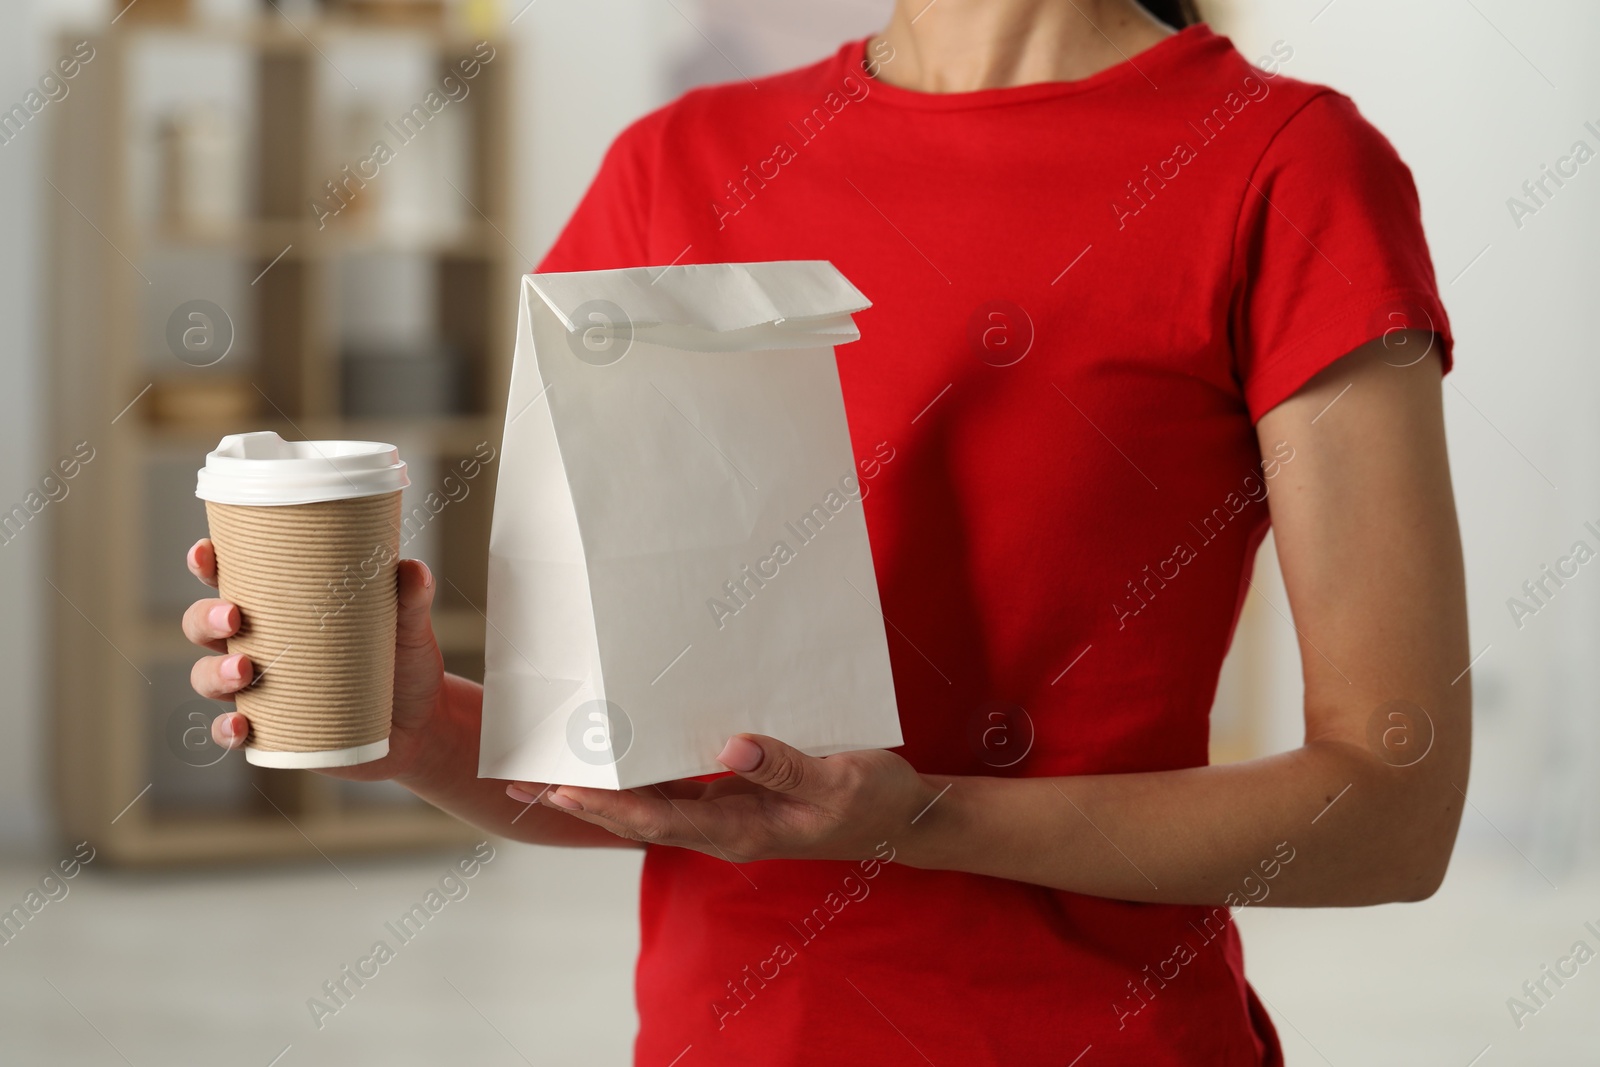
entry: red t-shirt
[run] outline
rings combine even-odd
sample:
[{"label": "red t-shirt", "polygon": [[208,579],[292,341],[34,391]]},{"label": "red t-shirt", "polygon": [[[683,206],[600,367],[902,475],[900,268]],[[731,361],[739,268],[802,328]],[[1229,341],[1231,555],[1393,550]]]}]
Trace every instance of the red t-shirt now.
[{"label": "red t-shirt", "polygon": [[[1209,707],[1268,511],[1264,498],[1295,443],[1260,454],[1253,423],[1335,359],[1397,327],[1436,330],[1447,360],[1450,341],[1406,165],[1344,95],[1257,69],[1202,25],[1085,80],[935,96],[865,77],[866,41],[798,72],[693,91],[626,130],[540,270],[563,271],[701,262],[830,259],[875,305],[857,317],[863,337],[837,353],[854,450],[874,467],[865,503],[908,758],[924,773],[1045,776],[1157,771],[1207,763]],[[1272,1064],[1281,1060],[1271,1023],[1243,978],[1241,946],[1226,909],[1119,902],[986,877],[871,862],[770,861],[736,867],[715,856],[650,848],[643,871],[638,1064],[1066,1066],[1092,1045],[1083,1065]]]}]

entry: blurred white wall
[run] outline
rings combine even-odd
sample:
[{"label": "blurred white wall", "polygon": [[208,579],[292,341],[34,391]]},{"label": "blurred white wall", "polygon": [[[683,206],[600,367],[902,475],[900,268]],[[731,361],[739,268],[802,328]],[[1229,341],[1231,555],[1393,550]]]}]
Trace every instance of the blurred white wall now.
[{"label": "blurred white wall", "polygon": [[518,125],[516,247],[530,271],[551,243],[586,188],[611,140],[637,117],[669,100],[668,69],[672,55],[692,30],[675,13],[673,5],[650,0],[586,0],[581,5],[550,0],[505,0],[517,53],[521,120]]}]

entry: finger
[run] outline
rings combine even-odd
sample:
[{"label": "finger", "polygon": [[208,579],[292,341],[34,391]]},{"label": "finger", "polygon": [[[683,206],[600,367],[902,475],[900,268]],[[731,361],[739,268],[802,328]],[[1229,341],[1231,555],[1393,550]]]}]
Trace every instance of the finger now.
[{"label": "finger", "polygon": [[829,774],[825,760],[805,754],[776,739],[762,735],[738,734],[728,740],[717,760],[744,779],[776,792],[804,795],[827,790]]},{"label": "finger", "polygon": [[226,639],[237,631],[240,621],[240,613],[236,606],[217,599],[202,599],[191,604],[184,614],[181,627],[187,639],[192,643],[214,651],[227,653]]},{"label": "finger", "polygon": [[[664,796],[672,800],[694,800],[703,799],[708,795],[708,791],[713,784],[696,779],[681,779],[659,783],[632,791],[648,796]],[[724,779],[734,781],[739,779],[724,775]]]},{"label": "finger", "polygon": [[243,714],[236,712],[224,712],[213,719],[211,726],[211,734],[215,743],[226,749],[234,749],[243,746],[249,734],[249,721]]},{"label": "finger", "polygon": [[210,538],[202,538],[191,547],[186,556],[186,561],[189,571],[203,583],[214,588],[217,586],[216,573],[216,560],[214,546]]},{"label": "finger", "polygon": [[649,796],[631,791],[585,788],[562,785],[545,794],[544,802],[586,821],[620,828],[635,839],[649,843],[677,846],[712,852],[728,847],[735,836],[726,824],[727,813],[708,802],[674,801],[664,796]]},{"label": "finger", "polygon": [[[704,789],[704,784],[688,780],[683,782],[668,782],[632,790],[637,795],[660,795],[674,800],[692,796],[697,798]],[[523,803],[537,803],[547,801],[549,792],[557,786],[544,783],[528,781],[514,781],[506,786],[507,795]],[[675,788],[690,785],[698,787],[691,791]],[[565,810],[578,810],[564,804],[554,805]]]},{"label": "finger", "polygon": [[254,676],[253,665],[245,655],[228,655],[216,657],[205,657],[196,662],[191,671],[191,685],[200,696],[215,700],[231,700],[236,692],[250,684]]},{"label": "finger", "polygon": [[397,570],[398,604],[396,647],[401,651],[431,651],[435,646],[431,620],[431,608],[437,586],[429,569],[421,560],[407,559],[399,562]]},{"label": "finger", "polygon": [[524,804],[531,804],[540,802],[547,793],[551,787],[547,784],[532,782],[511,782],[505,789],[506,794],[514,800]]},{"label": "finger", "polygon": [[592,812],[568,808],[551,802],[547,793],[540,805],[557,813],[599,828],[623,840],[646,844],[678,846],[686,843],[667,839],[652,833],[648,828],[631,826],[616,822]]}]

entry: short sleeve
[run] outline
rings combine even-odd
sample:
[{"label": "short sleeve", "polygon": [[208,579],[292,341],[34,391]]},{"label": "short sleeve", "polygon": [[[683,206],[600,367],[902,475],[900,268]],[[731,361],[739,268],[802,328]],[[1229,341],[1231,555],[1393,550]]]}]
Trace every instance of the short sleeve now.
[{"label": "short sleeve", "polygon": [[596,176],[537,269],[538,273],[616,269],[647,265],[649,221],[660,126],[665,117],[661,110],[634,122],[619,135],[606,152]]},{"label": "short sleeve", "polygon": [[1451,363],[1452,339],[1422,228],[1420,206],[1411,173],[1387,139],[1362,117],[1349,98],[1328,90],[1309,101],[1285,123],[1263,153],[1245,189],[1236,238],[1230,326],[1238,375],[1253,422],[1290,396],[1318,372],[1365,343],[1402,329],[1431,330],[1447,372]]}]

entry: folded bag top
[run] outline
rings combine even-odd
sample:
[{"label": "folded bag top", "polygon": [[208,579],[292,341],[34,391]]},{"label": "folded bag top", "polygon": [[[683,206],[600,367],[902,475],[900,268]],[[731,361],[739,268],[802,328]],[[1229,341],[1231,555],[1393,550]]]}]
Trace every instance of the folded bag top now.
[{"label": "folded bag top", "polygon": [[828,261],[787,261],[646,267],[617,270],[529,275],[529,285],[570,332],[633,339],[694,351],[750,351],[808,347],[854,341],[860,336],[851,316],[872,304]]}]

